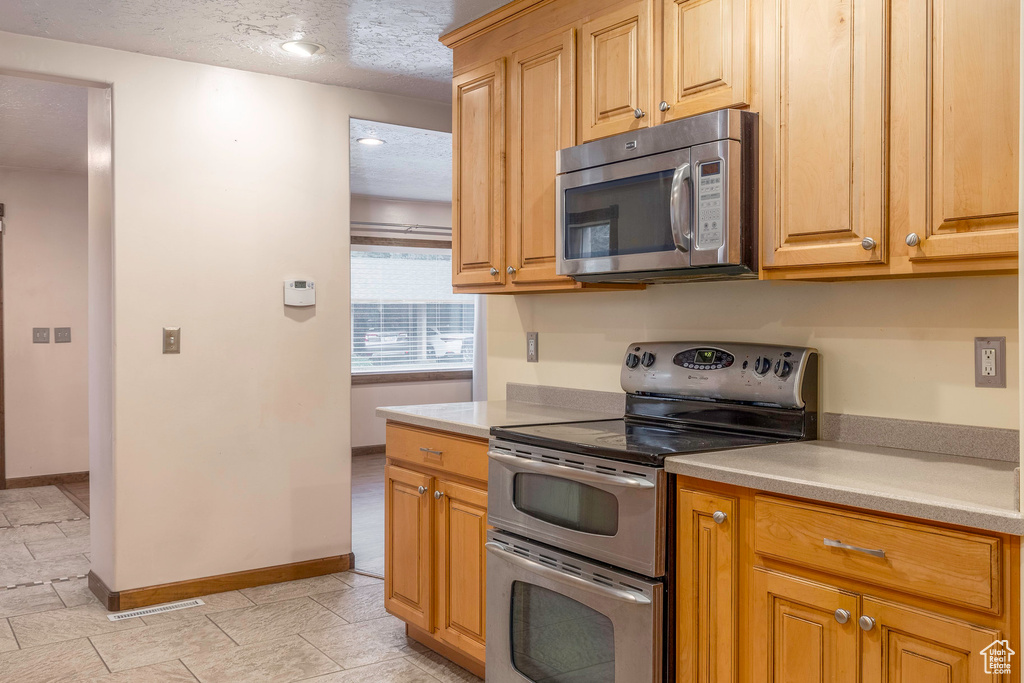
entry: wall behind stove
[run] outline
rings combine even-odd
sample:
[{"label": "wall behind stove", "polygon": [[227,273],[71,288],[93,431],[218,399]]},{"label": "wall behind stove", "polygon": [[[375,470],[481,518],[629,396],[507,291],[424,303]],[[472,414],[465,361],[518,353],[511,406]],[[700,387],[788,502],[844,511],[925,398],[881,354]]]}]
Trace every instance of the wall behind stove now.
[{"label": "wall behind stove", "polygon": [[[619,390],[619,365],[627,345],[633,341],[676,340],[756,341],[811,346],[823,353],[823,409],[832,412],[995,427],[1019,428],[1017,276],[991,276],[835,283],[746,281],[657,285],[642,291],[551,294],[488,297],[488,356],[489,398],[504,399],[506,382],[536,383],[597,390]],[[1007,336],[1008,384],[1007,389],[979,389],[974,386],[973,338],[977,336]],[[526,331],[539,331],[539,364],[525,363]]]}]

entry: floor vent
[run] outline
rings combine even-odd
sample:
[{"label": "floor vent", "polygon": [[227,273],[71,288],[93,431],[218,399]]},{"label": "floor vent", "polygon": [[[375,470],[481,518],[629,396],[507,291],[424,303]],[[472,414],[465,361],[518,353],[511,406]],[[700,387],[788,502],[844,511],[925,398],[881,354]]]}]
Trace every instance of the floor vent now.
[{"label": "floor vent", "polygon": [[204,601],[200,599],[193,599],[149,608],[142,608],[108,615],[108,619],[113,622],[116,622],[132,618],[148,616],[204,605]]}]

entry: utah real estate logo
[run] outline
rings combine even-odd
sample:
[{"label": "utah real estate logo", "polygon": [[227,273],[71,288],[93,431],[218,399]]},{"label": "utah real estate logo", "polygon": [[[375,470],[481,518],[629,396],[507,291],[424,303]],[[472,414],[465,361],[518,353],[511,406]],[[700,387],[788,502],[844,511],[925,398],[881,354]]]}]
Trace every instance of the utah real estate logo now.
[{"label": "utah real estate logo", "polygon": [[1009,675],[1011,671],[1011,657],[1016,653],[1010,648],[1008,640],[996,640],[980,651],[985,660],[984,670],[986,674],[991,674],[995,675],[1004,674]]}]

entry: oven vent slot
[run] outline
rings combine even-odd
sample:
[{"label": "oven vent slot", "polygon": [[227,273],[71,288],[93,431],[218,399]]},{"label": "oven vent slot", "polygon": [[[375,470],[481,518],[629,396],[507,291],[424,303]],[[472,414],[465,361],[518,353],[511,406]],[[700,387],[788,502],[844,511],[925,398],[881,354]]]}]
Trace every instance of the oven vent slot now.
[{"label": "oven vent slot", "polygon": [[562,562],[561,565],[561,569],[566,572],[574,575],[578,577],[582,577],[583,573],[582,569],[574,565],[568,563]]},{"label": "oven vent slot", "polygon": [[645,592],[642,589],[627,583],[619,581],[619,585],[628,590],[642,594]]},{"label": "oven vent slot", "polygon": [[608,587],[615,587],[615,581],[596,573],[592,574],[592,575],[592,580],[600,584],[604,585]]},{"label": "oven vent slot", "polygon": [[557,569],[559,564],[558,560],[556,558],[552,558],[542,554],[538,554],[538,560],[542,563],[551,567]]},{"label": "oven vent slot", "polygon": [[613,473],[617,472],[616,468],[602,465],[596,465],[596,469],[600,471],[609,473]]}]

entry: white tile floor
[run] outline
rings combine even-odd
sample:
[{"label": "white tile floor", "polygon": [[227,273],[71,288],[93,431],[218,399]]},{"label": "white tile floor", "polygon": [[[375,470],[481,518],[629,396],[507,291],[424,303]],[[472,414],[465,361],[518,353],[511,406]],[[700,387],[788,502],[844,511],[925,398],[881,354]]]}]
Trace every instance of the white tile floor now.
[{"label": "white tile floor", "polygon": [[6,589],[2,587],[88,574],[88,525],[83,513],[54,487],[0,491],[0,683],[48,683],[62,681],[87,681],[101,683],[290,683],[298,680],[325,683],[449,683],[480,680],[473,675],[405,637],[403,623],[384,612],[382,581],[350,572],[205,596],[204,606],[114,623],[90,591],[84,578]]}]

